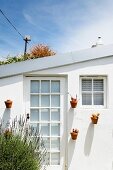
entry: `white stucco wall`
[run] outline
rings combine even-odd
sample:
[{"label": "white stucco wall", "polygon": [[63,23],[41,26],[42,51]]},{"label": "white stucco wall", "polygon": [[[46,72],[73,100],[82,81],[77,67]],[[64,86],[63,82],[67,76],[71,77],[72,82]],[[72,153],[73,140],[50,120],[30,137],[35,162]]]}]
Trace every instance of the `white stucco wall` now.
[{"label": "white stucco wall", "polygon": [[[71,71],[68,75],[68,89],[71,94],[73,94],[77,93],[80,99],[80,75],[103,75],[107,76],[107,106],[105,109],[97,108],[82,108],[79,101],[78,107],[75,109],[69,109],[68,112],[68,135],[72,128],[78,128],[79,130],[79,134],[78,138],[76,142],[71,140],[69,135],[68,140],[68,164],[69,170],[75,169],[80,170],[84,169],[91,170],[101,170],[99,169],[106,170],[112,170],[113,168],[112,164],[113,162],[113,146],[112,148],[113,142],[113,112],[112,114],[113,106],[112,94],[113,88],[112,86],[113,82],[113,75],[112,77],[113,69],[113,64],[104,65],[100,66],[90,66],[89,62],[89,66],[85,68],[81,68],[75,71]],[[99,112],[100,114],[99,121],[97,125],[93,125],[90,120],[91,113]]]},{"label": "white stucco wall", "polygon": [[[0,116],[6,123],[7,121],[8,120],[16,118],[14,117],[21,115],[19,114],[23,114],[24,103],[23,102],[23,76],[21,75],[17,75],[19,76],[10,77],[2,79],[0,79]],[[6,107],[4,101],[8,100],[6,99],[9,99],[13,101],[12,108],[10,109],[6,109]]]},{"label": "white stucco wall", "polygon": [[[68,170],[75,170],[73,169],[80,170],[113,170],[113,98],[112,100],[113,92],[113,61],[108,59],[106,62],[106,60],[102,60],[90,61],[79,64],[72,65],[64,67],[60,67],[57,69],[51,69],[33,73],[34,74],[40,74],[44,75],[45,73],[51,75],[58,75],[62,76],[67,75],[68,91],[71,95],[73,95],[77,94],[79,99],[80,97],[80,76],[83,75],[103,75],[107,77],[107,104],[106,108],[102,109],[98,108],[82,108],[81,104],[80,103],[80,99],[77,108],[75,109],[70,108],[70,96],[68,96],[68,104],[67,115],[68,129],[67,133],[68,137],[68,144],[67,142],[68,147],[67,149],[68,155],[67,162],[65,162]],[[99,111],[100,115],[99,120],[97,125],[93,125],[91,122],[90,118],[91,114]],[[70,132],[73,128],[77,128],[79,129],[79,133],[78,138],[76,141],[71,140],[70,136]],[[67,104],[66,101],[65,104]]]},{"label": "white stucco wall", "polygon": [[[26,75],[33,76],[31,75],[40,76],[61,76],[65,77],[67,83],[65,91],[65,95],[67,99],[64,103],[64,105],[67,109],[64,113],[66,118],[67,124],[67,130],[64,126],[64,130],[66,129],[67,138],[66,143],[66,154],[67,154],[65,163],[66,167],[65,170],[95,170],[113,170],[113,98],[112,100],[113,92],[113,59],[100,59],[92,61],[89,61],[72,65],[42,71],[27,73]],[[70,96],[68,95],[68,91],[72,95],[77,95],[80,100],[80,75],[103,75],[107,77],[107,104],[106,108],[102,109],[98,108],[82,108],[79,100],[77,108],[74,109],[70,108]],[[16,76],[12,77],[6,78],[0,80],[0,113],[2,117],[7,114],[4,103],[5,99],[9,99],[13,100],[13,106],[11,110],[12,117],[19,113],[24,113],[24,107],[23,84],[23,76]],[[92,125],[90,118],[91,114],[95,112],[99,112],[100,114],[99,120],[97,125]],[[78,139],[74,142],[70,137],[70,131],[74,128],[78,128],[79,132]]]}]

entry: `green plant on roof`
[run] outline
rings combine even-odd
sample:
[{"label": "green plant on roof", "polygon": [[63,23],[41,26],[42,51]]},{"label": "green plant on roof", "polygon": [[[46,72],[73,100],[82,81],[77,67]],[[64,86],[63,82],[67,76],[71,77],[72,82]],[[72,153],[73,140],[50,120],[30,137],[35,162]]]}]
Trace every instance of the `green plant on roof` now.
[{"label": "green plant on roof", "polygon": [[53,50],[51,50],[49,46],[42,44],[37,44],[39,45],[35,45],[30,51],[30,53],[27,53],[25,56],[23,55],[11,57],[9,56],[5,59],[7,60],[0,61],[0,65],[8,64],[13,63],[19,62],[32,59],[39,58],[43,57],[52,56],[56,54]]}]

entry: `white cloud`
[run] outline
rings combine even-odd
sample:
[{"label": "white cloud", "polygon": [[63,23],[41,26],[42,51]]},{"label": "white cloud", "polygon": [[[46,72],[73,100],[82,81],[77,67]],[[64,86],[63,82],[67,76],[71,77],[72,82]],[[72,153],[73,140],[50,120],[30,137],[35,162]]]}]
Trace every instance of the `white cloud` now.
[{"label": "white cloud", "polygon": [[[26,10],[30,12],[28,13],[24,12],[24,16],[30,24],[35,25],[38,31],[43,31],[48,33],[46,34],[50,36],[51,44],[51,46],[55,49],[60,52],[64,52],[82,49],[85,48],[89,48],[94,44],[95,44],[98,36],[101,36],[104,44],[108,44],[113,43],[113,4],[112,0],[99,0],[101,1],[94,0],[90,1],[90,0],[85,1],[81,0],[75,2],[75,0],[73,0],[66,3],[62,2],[55,4],[50,3],[42,4],[42,6],[38,7],[36,6],[32,7],[33,11]],[[53,32],[49,31],[48,27],[52,27],[52,26],[57,28],[58,32]]]},{"label": "white cloud", "polygon": [[[58,40],[60,42],[57,46],[58,51],[60,51],[64,52],[77,50],[86,48],[90,48],[94,43],[95,45],[98,36],[101,36],[103,40],[103,44],[109,44],[113,43],[113,9],[112,11],[113,5],[113,1],[112,3],[105,5],[107,4],[101,4],[100,7],[97,3],[97,5],[89,6],[88,10],[87,8],[87,12],[83,18],[84,22],[82,24],[75,26],[77,25],[73,23],[73,27],[70,27],[70,25],[63,23],[62,24],[65,34],[63,37],[59,37]],[[65,30],[64,26],[65,24],[66,28]],[[79,16],[78,16],[79,18],[81,17]]]},{"label": "white cloud", "polygon": [[30,24],[35,25],[35,24],[32,18],[28,13],[24,12],[23,13],[23,14],[25,18]]}]

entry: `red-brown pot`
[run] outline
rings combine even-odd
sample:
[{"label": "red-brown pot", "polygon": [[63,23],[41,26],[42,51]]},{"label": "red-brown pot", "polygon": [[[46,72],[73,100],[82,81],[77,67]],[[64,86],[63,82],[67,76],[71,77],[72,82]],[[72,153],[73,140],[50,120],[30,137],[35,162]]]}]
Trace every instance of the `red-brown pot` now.
[{"label": "red-brown pot", "polygon": [[74,132],[69,133],[71,134],[71,138],[74,140],[76,140],[78,135],[78,133]]},{"label": "red-brown pot", "polygon": [[93,124],[97,124],[98,121],[98,117],[96,118],[91,117],[92,122]]},{"label": "red-brown pot", "polygon": [[76,108],[77,104],[78,101],[76,100],[71,100],[70,103],[72,108]]},{"label": "red-brown pot", "polygon": [[5,102],[6,108],[11,108],[12,106],[12,101],[10,100],[6,100]]}]

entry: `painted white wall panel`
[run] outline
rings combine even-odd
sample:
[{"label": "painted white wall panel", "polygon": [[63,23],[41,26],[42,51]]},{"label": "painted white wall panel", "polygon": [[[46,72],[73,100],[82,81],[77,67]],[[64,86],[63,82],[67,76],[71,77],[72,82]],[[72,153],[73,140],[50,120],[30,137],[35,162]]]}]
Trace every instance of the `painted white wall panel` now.
[{"label": "painted white wall panel", "polygon": [[[71,65],[57,68],[40,71],[35,72],[31,73],[27,73],[27,75],[40,76],[50,75],[53,76],[67,76],[66,80],[68,89],[65,94],[68,96],[66,101],[64,101],[64,105],[67,109],[65,113],[67,115],[66,119],[66,123],[68,127],[67,134],[64,135],[66,140],[68,136],[68,143],[67,150],[66,155],[67,153],[67,160],[63,163],[68,167],[62,170],[65,170],[106,170],[113,170],[113,97],[112,99],[113,93],[113,64],[112,60],[103,59],[99,60],[85,62]],[[94,107],[96,108],[83,108],[80,103],[81,103],[80,88],[80,76],[84,76],[87,75],[102,75],[107,77],[107,105],[105,109]],[[0,80],[0,115],[9,115],[5,112],[5,108],[4,101],[7,99],[13,99],[13,105],[11,111],[11,113],[13,116],[17,114],[24,113],[24,109],[23,86],[23,76],[17,76],[13,77],[5,78]],[[70,95],[66,94],[69,93],[74,96],[77,94],[79,101],[77,106],[78,107],[74,109],[70,108]],[[97,125],[92,125],[90,118],[91,114],[95,112],[100,112],[99,120]],[[70,137],[70,131],[74,128],[78,128],[79,132],[78,137],[76,141],[72,141]],[[53,166],[52,170],[57,169]]]},{"label": "painted white wall panel", "polygon": [[[23,108],[24,105],[23,100],[23,77],[21,74],[20,76],[16,76],[2,79],[0,79],[0,115],[4,120],[6,116],[8,120],[9,117],[13,118],[12,119],[16,117],[16,115],[19,116],[19,115],[24,113]],[[5,100],[9,99],[13,101],[12,108],[10,109],[6,109],[4,101],[7,101]]]}]

